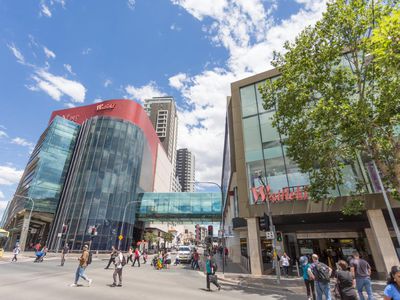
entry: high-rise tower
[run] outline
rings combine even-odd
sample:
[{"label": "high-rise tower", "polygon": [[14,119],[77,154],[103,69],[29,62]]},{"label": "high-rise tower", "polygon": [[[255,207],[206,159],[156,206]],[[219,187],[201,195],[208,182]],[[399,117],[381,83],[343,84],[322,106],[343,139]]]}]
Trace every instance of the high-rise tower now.
[{"label": "high-rise tower", "polygon": [[195,170],[195,156],[186,148],[178,149],[177,151],[176,174],[179,179],[180,184],[182,188],[182,192],[194,192]]}]

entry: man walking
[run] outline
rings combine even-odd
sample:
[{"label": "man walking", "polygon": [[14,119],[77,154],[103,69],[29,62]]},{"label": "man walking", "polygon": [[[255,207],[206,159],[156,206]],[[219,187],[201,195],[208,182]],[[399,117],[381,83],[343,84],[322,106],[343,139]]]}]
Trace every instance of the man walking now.
[{"label": "man walking", "polygon": [[88,278],[85,274],[85,271],[87,267],[89,260],[89,255],[88,246],[86,245],[84,245],[81,257],[79,259],[78,257],[79,263],[78,268],[77,268],[75,276],[75,280],[73,284],[71,284],[71,287],[76,287],[79,279],[80,277],[87,281],[88,281],[88,285],[90,286],[92,282],[92,280]]},{"label": "man walking", "polygon": [[[115,268],[113,275],[113,284],[110,286],[114,287],[119,286],[117,287],[122,287],[122,270],[126,263],[126,259],[121,250],[118,250],[117,255],[114,262]],[[118,286],[117,283],[117,275],[119,280]]]},{"label": "man walking", "polygon": [[360,300],[365,300],[363,293],[364,287],[368,296],[368,300],[374,300],[373,296],[372,291],[370,275],[371,275],[371,268],[367,261],[361,258],[358,252],[354,250],[353,254],[353,258],[350,262],[350,270],[353,276],[356,280],[356,286],[359,296]]},{"label": "man walking", "polygon": [[317,254],[313,254],[312,257],[313,263],[309,269],[308,268],[308,273],[309,277],[315,281],[315,288],[317,296],[317,300],[322,300],[324,294],[327,300],[331,300],[330,283],[330,278],[332,271],[332,269],[326,265],[320,262]]},{"label": "man walking", "polygon": [[65,257],[69,252],[69,247],[68,243],[66,243],[62,250],[61,259],[61,266],[64,266],[65,261]]},{"label": "man walking", "polygon": [[114,246],[112,246],[112,250],[110,254],[110,258],[108,264],[105,268],[105,269],[109,269],[109,268],[111,264],[111,263],[115,263],[115,257],[117,256],[117,252]]},{"label": "man walking", "polygon": [[21,250],[18,242],[13,250],[13,255],[14,255],[12,259],[12,262],[15,262],[13,261],[17,262],[17,257]]},{"label": "man walking", "polygon": [[215,261],[212,257],[211,254],[209,254],[206,261],[205,265],[206,277],[207,291],[211,291],[210,286],[210,282],[214,284],[218,289],[218,291],[219,291],[221,287],[220,286],[218,283],[218,279],[216,274],[215,274],[217,270],[217,265]]},{"label": "man walking", "polygon": [[139,248],[135,248],[134,255],[134,260],[132,266],[133,267],[134,267],[137,260],[138,263],[138,267],[140,267],[140,253],[138,249]]}]

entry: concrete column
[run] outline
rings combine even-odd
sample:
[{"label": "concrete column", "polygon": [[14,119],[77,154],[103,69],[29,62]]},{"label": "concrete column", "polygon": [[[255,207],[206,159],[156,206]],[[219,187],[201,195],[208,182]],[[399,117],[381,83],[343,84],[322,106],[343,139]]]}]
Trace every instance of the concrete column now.
[{"label": "concrete column", "polygon": [[371,228],[372,234],[375,240],[371,242],[377,247],[373,250],[373,245],[371,245],[370,238],[368,238],[369,243],[370,241],[371,250],[376,252],[375,258],[376,255],[379,261],[379,255],[383,259],[379,262],[375,262],[377,264],[382,264],[383,272],[387,275],[390,271],[391,267],[395,265],[399,265],[399,261],[386,223],[381,209],[375,209],[373,210],[367,210],[367,214]]},{"label": "concrete column", "polygon": [[21,231],[20,240],[19,240],[21,251],[25,251],[27,236],[28,236],[30,220],[29,216],[29,212],[24,213],[24,217]]},{"label": "concrete column", "polygon": [[382,255],[379,249],[379,247],[376,241],[375,237],[371,228],[365,228],[365,231],[371,253],[374,260],[375,266],[377,271],[380,278],[384,276],[388,276],[386,274],[386,270],[384,266],[384,260]]},{"label": "concrete column", "polygon": [[261,253],[259,229],[258,220],[257,218],[247,218],[248,236],[248,245],[251,268],[252,275],[263,275],[263,266]]}]

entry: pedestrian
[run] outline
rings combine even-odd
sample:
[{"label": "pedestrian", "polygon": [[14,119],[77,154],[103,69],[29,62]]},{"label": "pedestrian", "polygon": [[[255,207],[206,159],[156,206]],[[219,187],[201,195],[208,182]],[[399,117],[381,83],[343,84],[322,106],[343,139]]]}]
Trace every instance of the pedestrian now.
[{"label": "pedestrian", "polygon": [[[122,287],[122,274],[123,268],[126,264],[126,259],[121,250],[118,250],[117,253],[114,264],[115,265],[115,269],[113,275],[113,284],[111,285],[112,287],[119,286],[117,287]],[[117,274],[118,276],[119,282],[117,286]]]},{"label": "pedestrian", "polygon": [[290,258],[286,253],[285,251],[284,253],[281,257],[281,263],[283,268],[283,272],[286,277],[288,277],[290,261]]},{"label": "pedestrian", "polygon": [[355,281],[350,271],[349,272],[349,267],[346,261],[340,259],[338,263],[339,269],[336,274],[337,278],[337,289],[342,300],[356,300],[358,299],[356,291],[354,287],[355,285]]},{"label": "pedestrian", "polygon": [[65,261],[65,257],[69,252],[70,248],[69,250],[69,246],[68,243],[66,243],[62,250],[61,259],[61,266],[64,266]]},{"label": "pedestrian", "polygon": [[105,268],[105,269],[109,269],[109,268],[111,264],[111,263],[115,263],[115,257],[117,256],[117,252],[114,246],[112,246],[112,250],[110,254],[110,258],[108,263],[106,267]]},{"label": "pedestrian", "polygon": [[78,268],[77,268],[75,276],[75,280],[73,284],[71,284],[71,287],[75,287],[78,286],[77,284],[80,277],[87,281],[88,281],[88,285],[90,286],[92,282],[92,280],[88,278],[85,274],[85,271],[87,267],[90,262],[90,257],[88,249],[89,248],[88,245],[84,245],[82,253],[80,258],[78,258],[79,262]]},{"label": "pedestrian", "polygon": [[36,252],[40,251],[41,247],[41,245],[39,241],[34,247],[35,251]]},{"label": "pedestrian", "polygon": [[134,260],[132,264],[132,267],[134,267],[137,260],[138,263],[138,267],[140,267],[140,253],[138,249],[139,248],[135,248],[134,255]]},{"label": "pedestrian", "polygon": [[132,264],[133,262],[133,258],[132,260],[133,255],[133,251],[132,247],[129,247],[128,254],[127,263],[131,262]]},{"label": "pedestrian", "polygon": [[311,279],[309,275],[309,272],[311,272],[310,267],[311,269],[311,265],[308,260],[307,256],[304,256],[300,257],[300,264],[302,269],[303,277],[304,282],[306,287],[307,297],[308,300],[316,300],[316,298],[314,286],[314,280]]},{"label": "pedestrian", "polygon": [[224,250],[224,254],[225,256],[224,260],[225,266],[227,264],[227,260],[229,253],[229,251],[227,247],[225,247]]},{"label": "pedestrian", "polygon": [[370,276],[371,274],[371,268],[367,261],[361,258],[358,252],[354,250],[353,254],[353,258],[350,263],[351,271],[353,276],[356,280],[356,288],[358,292],[359,298],[361,300],[365,300],[363,293],[363,289],[365,288],[369,300],[374,300],[373,296]]},{"label": "pedestrian", "polygon": [[322,300],[324,294],[327,300],[331,300],[330,283],[330,278],[332,271],[326,264],[319,262],[319,258],[317,254],[313,254],[312,257],[313,262],[309,270],[308,275],[314,280],[317,300]]},{"label": "pedestrian", "polygon": [[12,262],[15,262],[13,261],[17,262],[17,257],[21,250],[20,245],[19,247],[19,243],[18,242],[13,250],[13,255],[14,255],[12,259]]},{"label": "pedestrian", "polygon": [[217,275],[215,274],[217,270],[217,265],[211,254],[208,255],[205,265],[207,291],[211,291],[210,286],[210,282],[214,284],[218,289],[219,292],[220,288],[220,284],[219,286]]},{"label": "pedestrian", "polygon": [[391,269],[390,276],[388,280],[387,285],[385,288],[384,293],[384,300],[400,300],[400,266],[393,266]]},{"label": "pedestrian", "polygon": [[197,269],[200,270],[199,263],[199,254],[197,250],[198,249],[195,249],[193,255],[193,262],[192,269],[197,270]]},{"label": "pedestrian", "polygon": [[142,256],[143,260],[143,264],[146,264],[147,262],[148,255],[146,250],[143,250]]},{"label": "pedestrian", "polygon": [[166,251],[165,255],[164,256],[165,260],[164,258],[163,262],[167,269],[169,269],[171,264],[172,259],[171,256],[170,252]]}]

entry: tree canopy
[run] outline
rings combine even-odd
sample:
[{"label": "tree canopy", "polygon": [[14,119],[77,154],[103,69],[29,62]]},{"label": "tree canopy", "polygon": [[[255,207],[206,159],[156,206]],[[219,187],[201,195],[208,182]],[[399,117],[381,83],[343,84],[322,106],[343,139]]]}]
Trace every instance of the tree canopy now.
[{"label": "tree canopy", "polygon": [[[281,135],[286,137],[284,142],[287,147],[287,153],[299,166],[303,172],[310,174],[311,183],[309,188],[310,196],[315,200],[331,199],[330,192],[345,182],[343,171],[345,167],[360,160],[360,155],[367,154],[370,158],[375,160],[383,176],[386,187],[393,191],[392,196],[396,197],[400,188],[400,143],[396,133],[396,127],[399,123],[400,111],[400,83],[399,78],[400,55],[399,40],[400,28],[399,7],[396,1],[337,0],[327,3],[327,10],[320,21],[302,31],[292,43],[286,42],[284,46],[284,53],[274,53],[273,66],[277,68],[281,74],[277,80],[267,81],[260,88],[264,102],[265,109],[276,109],[273,125],[277,128]],[[362,208],[362,199],[356,197],[342,210],[346,213],[355,213]],[[363,194],[367,191],[365,185],[359,184],[357,188],[357,194]]]}]

